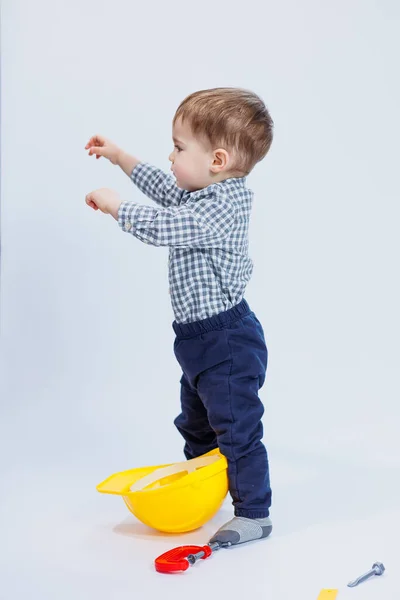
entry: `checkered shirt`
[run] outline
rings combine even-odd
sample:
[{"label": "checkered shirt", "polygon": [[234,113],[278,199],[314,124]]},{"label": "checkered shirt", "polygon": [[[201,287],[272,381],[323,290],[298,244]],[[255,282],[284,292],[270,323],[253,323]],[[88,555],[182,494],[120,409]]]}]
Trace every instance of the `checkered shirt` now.
[{"label": "checkered shirt", "polygon": [[253,192],[245,187],[246,178],[231,178],[193,192],[188,192],[177,187],[174,177],[147,163],[140,163],[133,170],[130,177],[137,187],[147,196],[158,204],[161,208],[129,202],[122,202],[118,214],[118,223],[123,230],[130,233],[143,242],[153,246],[169,246],[169,282],[172,306],[176,322],[183,323],[196,321],[213,316],[234,306],[242,300],[246,286],[252,274],[253,264],[248,254],[248,230],[253,196]]}]

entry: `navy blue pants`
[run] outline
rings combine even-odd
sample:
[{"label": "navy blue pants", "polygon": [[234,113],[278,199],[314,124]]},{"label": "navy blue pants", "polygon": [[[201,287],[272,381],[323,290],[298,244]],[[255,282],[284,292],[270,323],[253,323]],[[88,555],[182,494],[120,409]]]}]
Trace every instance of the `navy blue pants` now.
[{"label": "navy blue pants", "polygon": [[181,413],[175,420],[175,424],[185,440],[185,455],[187,459],[192,459],[218,447],[228,462],[229,491],[232,497],[236,516],[255,518],[268,517],[271,503],[271,493],[267,452],[261,441],[263,434],[261,419],[264,412],[258,393],[265,380],[268,355],[263,328],[244,298],[240,304],[215,316],[195,322],[181,324],[174,321],[173,326],[176,336],[174,343],[174,352],[183,372],[181,380]]}]

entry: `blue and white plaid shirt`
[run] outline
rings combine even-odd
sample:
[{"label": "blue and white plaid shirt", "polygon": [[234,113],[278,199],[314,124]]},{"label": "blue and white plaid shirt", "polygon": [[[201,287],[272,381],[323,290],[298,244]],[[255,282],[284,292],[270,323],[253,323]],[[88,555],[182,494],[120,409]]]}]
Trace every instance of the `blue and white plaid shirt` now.
[{"label": "blue and white plaid shirt", "polygon": [[245,178],[231,178],[219,183],[214,183],[201,190],[190,192],[178,188],[173,177],[147,163],[140,163],[133,170],[130,177],[137,187],[147,196],[161,206],[160,208],[128,202],[121,203],[118,215],[118,221],[121,228],[145,243],[169,247],[169,282],[172,306],[176,322],[185,323],[207,318],[233,307],[242,300],[246,286],[252,274],[253,264],[248,254],[248,229],[253,197],[253,192],[245,187]]}]

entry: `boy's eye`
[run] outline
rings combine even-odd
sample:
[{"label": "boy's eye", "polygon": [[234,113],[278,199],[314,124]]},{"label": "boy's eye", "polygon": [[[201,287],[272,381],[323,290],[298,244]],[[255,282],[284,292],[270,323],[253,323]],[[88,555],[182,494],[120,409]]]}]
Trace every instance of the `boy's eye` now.
[{"label": "boy's eye", "polygon": [[182,149],[179,147],[175,145],[174,147],[176,148],[179,153]]}]

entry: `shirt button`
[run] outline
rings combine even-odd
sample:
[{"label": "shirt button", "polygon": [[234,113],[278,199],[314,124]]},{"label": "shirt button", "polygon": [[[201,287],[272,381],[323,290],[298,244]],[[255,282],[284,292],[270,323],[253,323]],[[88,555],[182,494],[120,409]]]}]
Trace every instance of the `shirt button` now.
[{"label": "shirt button", "polygon": [[125,230],[128,231],[132,228],[132,226],[130,222],[126,222],[125,225]]}]

